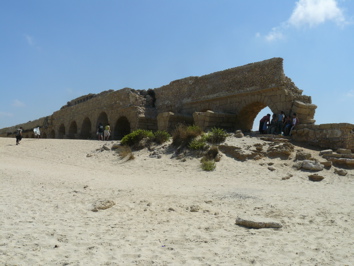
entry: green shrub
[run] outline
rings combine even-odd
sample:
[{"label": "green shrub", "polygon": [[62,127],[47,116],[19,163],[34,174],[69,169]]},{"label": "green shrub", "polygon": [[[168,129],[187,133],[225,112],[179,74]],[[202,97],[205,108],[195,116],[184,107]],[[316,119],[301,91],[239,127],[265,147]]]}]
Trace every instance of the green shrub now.
[{"label": "green shrub", "polygon": [[207,140],[208,142],[216,144],[225,141],[225,140],[227,136],[227,132],[223,129],[214,127],[215,128],[212,128],[210,132],[209,132],[207,136]]},{"label": "green shrub", "polygon": [[157,131],[155,132],[154,133],[154,142],[158,143],[156,144],[161,144],[167,141],[171,138],[171,136],[168,132],[164,131]]},{"label": "green shrub", "polygon": [[201,168],[205,171],[211,171],[215,170],[216,166],[214,161],[212,160],[202,160],[201,164]]},{"label": "green shrub", "polygon": [[207,148],[206,138],[202,136],[203,137],[197,138],[195,138],[191,140],[188,146],[190,149],[195,150],[203,150]]},{"label": "green shrub", "polygon": [[121,144],[124,145],[132,146],[139,143],[141,140],[145,138],[152,139],[154,138],[154,133],[153,135],[152,131],[140,129],[138,129],[129,134],[124,136],[121,141]]},{"label": "green shrub", "polygon": [[179,124],[174,131],[172,135],[173,141],[173,143],[172,144],[176,146],[185,145],[183,146],[188,146],[191,141],[198,136],[202,135],[203,132],[200,127],[194,125],[192,126],[188,126],[181,124]]}]

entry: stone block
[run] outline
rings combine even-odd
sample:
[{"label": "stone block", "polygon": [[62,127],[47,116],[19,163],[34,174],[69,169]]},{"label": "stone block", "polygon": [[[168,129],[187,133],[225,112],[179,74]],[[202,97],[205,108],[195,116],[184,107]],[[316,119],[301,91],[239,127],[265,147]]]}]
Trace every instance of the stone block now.
[{"label": "stone block", "polygon": [[340,148],[342,149],[337,149],[336,153],[337,152],[339,154],[351,154],[351,150],[350,149],[346,149]]}]

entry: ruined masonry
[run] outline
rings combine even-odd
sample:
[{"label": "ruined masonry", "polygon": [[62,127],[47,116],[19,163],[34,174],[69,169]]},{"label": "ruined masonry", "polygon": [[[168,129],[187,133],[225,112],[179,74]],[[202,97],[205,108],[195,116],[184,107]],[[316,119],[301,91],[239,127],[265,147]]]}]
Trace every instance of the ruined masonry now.
[{"label": "ruined masonry", "polygon": [[195,124],[206,130],[216,126],[231,131],[240,129],[245,132],[251,130],[255,118],[262,109],[268,106],[274,114],[283,111],[288,115],[296,112],[301,124],[293,134],[295,140],[305,142],[319,147],[336,149],[341,148],[354,149],[354,124],[333,124],[315,125],[314,115],[317,106],[312,104],[310,96],[302,95],[302,91],[284,74],[282,57],[271,59],[221,71],[198,77],[189,77],[173,81],[169,84],[158,88],[139,91],[128,88],[115,91],[105,91],[99,94],[90,94],[80,97],[69,102],[59,110],[48,116],[16,126],[0,130],[0,137],[13,137],[17,128],[22,125],[24,132],[24,137],[33,137],[33,127],[41,126],[42,137],[47,138],[95,139],[97,125],[111,123],[112,139],[120,139],[125,135],[136,129],[161,130],[172,131],[178,123]]}]

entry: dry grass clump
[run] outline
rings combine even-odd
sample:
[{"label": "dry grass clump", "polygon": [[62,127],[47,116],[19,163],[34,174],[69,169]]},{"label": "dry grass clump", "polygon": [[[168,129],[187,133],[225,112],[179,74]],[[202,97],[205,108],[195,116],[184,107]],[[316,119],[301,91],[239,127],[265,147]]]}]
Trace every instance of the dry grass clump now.
[{"label": "dry grass clump", "polygon": [[183,124],[179,124],[174,131],[172,135],[173,140],[172,144],[175,146],[188,146],[192,140],[199,136],[203,134],[203,132],[200,127],[194,125],[192,126],[188,126]]},{"label": "dry grass clump", "polygon": [[131,149],[130,146],[126,145],[122,145],[120,146],[116,149],[115,149],[118,154],[120,157],[120,158],[125,160],[126,161],[131,160],[135,158]]}]

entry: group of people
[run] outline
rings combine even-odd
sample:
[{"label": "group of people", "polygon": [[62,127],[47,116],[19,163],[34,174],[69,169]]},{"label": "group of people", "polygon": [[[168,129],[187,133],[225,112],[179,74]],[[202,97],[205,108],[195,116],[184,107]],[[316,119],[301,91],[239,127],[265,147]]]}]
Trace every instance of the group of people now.
[{"label": "group of people", "polygon": [[99,123],[98,127],[97,128],[97,134],[98,140],[109,140],[111,132],[110,125],[109,123],[104,127],[102,123]]},{"label": "group of people", "polygon": [[[23,129],[24,128],[20,127],[16,130],[16,145],[19,145],[21,140],[22,140],[23,134]],[[36,138],[40,138],[40,127],[37,127],[33,129],[34,134]]]},{"label": "group of people", "polygon": [[291,136],[291,132],[296,126],[299,122],[299,120],[297,117],[296,113],[292,113],[292,117],[288,116],[282,111],[278,114],[273,113],[272,118],[270,114],[268,114],[260,120],[259,129],[259,133],[262,134],[281,134],[285,136]]}]

